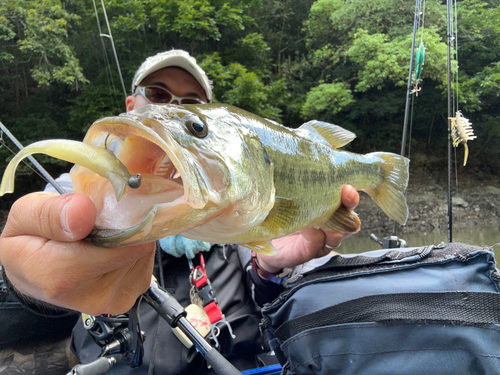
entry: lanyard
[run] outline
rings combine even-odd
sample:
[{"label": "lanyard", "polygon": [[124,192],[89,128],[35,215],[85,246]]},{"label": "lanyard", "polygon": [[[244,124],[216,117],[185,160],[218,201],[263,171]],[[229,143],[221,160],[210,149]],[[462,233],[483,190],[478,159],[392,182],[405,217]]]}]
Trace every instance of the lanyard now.
[{"label": "lanyard", "polygon": [[216,347],[218,347],[218,343],[216,329],[218,330],[217,323],[221,321],[227,326],[231,336],[234,340],[235,336],[229,323],[226,319],[219,306],[213,289],[209,279],[206,273],[204,257],[201,252],[197,255],[199,258],[199,266],[194,266],[193,261],[188,258],[188,260],[191,272],[189,278],[191,286],[190,298],[192,303],[197,304],[203,308],[209,318],[211,329],[211,333],[212,337],[216,343]]}]

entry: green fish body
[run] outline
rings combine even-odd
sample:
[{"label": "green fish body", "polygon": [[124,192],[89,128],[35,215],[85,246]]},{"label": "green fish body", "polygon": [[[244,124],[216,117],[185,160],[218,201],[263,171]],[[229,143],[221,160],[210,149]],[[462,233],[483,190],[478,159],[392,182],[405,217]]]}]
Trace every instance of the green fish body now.
[{"label": "green fish body", "polygon": [[[119,116],[104,118],[95,122],[89,129],[83,143],[82,151],[72,151],[71,157],[64,157],[67,140],[54,140],[42,147],[36,144],[26,147],[22,157],[34,152],[43,152],[76,163],[70,173],[75,191],[87,194],[95,203],[99,213],[95,228],[88,239],[99,246],[111,247],[149,242],[177,234],[193,239],[214,243],[239,243],[253,250],[265,253],[275,252],[270,240],[310,227],[353,232],[359,230],[360,222],[356,214],[341,207],[341,193],[343,186],[348,184],[369,194],[389,217],[403,224],[407,221],[408,211],[404,194],[408,181],[409,160],[396,154],[379,152],[364,155],[338,150],[355,138],[354,134],[338,126],[312,120],[297,129],[291,129],[232,106],[221,104],[201,105],[149,105]],[[13,171],[4,175],[0,195],[13,190]],[[136,190],[125,185],[130,175],[140,175],[141,185]],[[98,162],[89,158],[84,148],[103,149]]]}]

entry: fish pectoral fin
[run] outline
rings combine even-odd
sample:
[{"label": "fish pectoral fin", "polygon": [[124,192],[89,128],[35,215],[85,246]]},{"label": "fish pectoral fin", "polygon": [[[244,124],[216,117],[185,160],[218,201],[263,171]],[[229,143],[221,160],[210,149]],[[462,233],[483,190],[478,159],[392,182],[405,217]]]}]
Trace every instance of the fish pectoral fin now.
[{"label": "fish pectoral fin", "polygon": [[340,148],[351,142],[356,136],[354,133],[341,127],[340,126],[320,121],[312,120],[299,127],[296,131],[301,135],[313,141],[322,143],[334,149]]},{"label": "fish pectoral fin", "polygon": [[273,232],[277,232],[279,229],[289,227],[295,220],[300,214],[300,207],[294,200],[286,198],[279,197],[275,197],[275,203],[273,207],[270,211],[268,215],[261,225],[265,227],[268,231]]},{"label": "fish pectoral fin", "polygon": [[252,243],[241,244],[241,245],[251,250],[252,251],[265,255],[274,255],[278,253],[277,249],[270,243],[272,242],[260,241],[250,242]]},{"label": "fish pectoral fin", "polygon": [[329,230],[342,233],[355,233],[359,231],[361,224],[360,220],[358,216],[355,212],[348,209],[342,206],[340,206],[332,215],[326,223],[321,226],[322,229]]}]

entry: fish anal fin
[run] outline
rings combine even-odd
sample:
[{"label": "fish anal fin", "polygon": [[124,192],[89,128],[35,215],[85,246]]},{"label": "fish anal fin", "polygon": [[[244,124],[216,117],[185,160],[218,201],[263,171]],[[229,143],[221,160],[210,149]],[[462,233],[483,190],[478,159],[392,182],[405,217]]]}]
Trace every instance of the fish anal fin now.
[{"label": "fish anal fin", "polygon": [[260,241],[256,241],[249,243],[241,244],[241,246],[243,246],[251,250],[251,251],[265,255],[274,255],[278,253],[277,249],[270,243],[272,242]]},{"label": "fish anal fin", "polygon": [[299,127],[296,131],[297,134],[308,139],[325,145],[334,149],[342,147],[352,141],[356,136],[354,133],[339,126],[321,121],[312,120]]},{"label": "fish anal fin", "polygon": [[360,220],[358,216],[355,212],[348,209],[342,206],[340,206],[331,216],[328,221],[321,226],[322,229],[329,230],[342,233],[355,233],[359,231],[361,224]]}]

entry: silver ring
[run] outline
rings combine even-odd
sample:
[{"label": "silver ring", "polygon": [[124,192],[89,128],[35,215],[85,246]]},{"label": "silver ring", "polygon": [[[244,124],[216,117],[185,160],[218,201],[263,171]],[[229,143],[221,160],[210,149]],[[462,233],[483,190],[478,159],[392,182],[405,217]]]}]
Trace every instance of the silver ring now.
[{"label": "silver ring", "polygon": [[325,243],[324,246],[326,249],[331,250],[336,248],[340,245],[333,247],[334,246],[330,246]]}]

